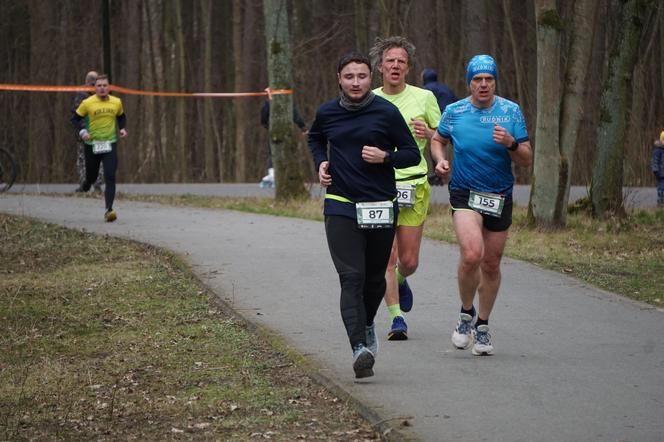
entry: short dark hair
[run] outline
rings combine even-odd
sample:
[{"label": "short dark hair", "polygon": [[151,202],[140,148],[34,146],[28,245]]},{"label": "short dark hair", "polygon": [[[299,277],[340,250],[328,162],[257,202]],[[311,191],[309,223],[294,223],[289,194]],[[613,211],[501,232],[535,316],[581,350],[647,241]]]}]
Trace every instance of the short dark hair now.
[{"label": "short dark hair", "polygon": [[368,67],[371,74],[372,68],[371,63],[368,56],[360,52],[356,51],[351,51],[342,55],[339,60],[338,65],[337,73],[340,73],[343,68],[348,64],[354,62],[360,64],[366,64]]},{"label": "short dark hair", "polygon": [[99,80],[107,80],[108,82],[108,75],[106,74],[99,74],[96,79],[95,82]]}]

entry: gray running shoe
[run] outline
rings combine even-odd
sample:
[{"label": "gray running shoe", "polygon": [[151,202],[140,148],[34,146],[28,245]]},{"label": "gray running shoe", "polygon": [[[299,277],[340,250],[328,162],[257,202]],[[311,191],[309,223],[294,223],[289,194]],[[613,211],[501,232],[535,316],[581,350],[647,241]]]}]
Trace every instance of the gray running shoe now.
[{"label": "gray running shoe", "polygon": [[356,379],[374,376],[373,367],[375,361],[374,354],[363,344],[359,344],[353,348],[353,367]]},{"label": "gray running shoe", "polygon": [[375,328],[375,322],[370,326],[366,326],[366,345],[369,350],[376,356],[378,351],[379,345],[378,339],[376,335]]}]

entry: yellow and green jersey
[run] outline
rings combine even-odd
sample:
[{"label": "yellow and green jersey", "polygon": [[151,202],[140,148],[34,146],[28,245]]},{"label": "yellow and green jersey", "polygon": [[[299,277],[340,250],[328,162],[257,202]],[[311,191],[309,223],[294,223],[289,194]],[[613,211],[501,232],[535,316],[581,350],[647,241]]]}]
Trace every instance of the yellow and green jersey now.
[{"label": "yellow and green jersey", "polygon": [[405,88],[401,93],[393,95],[385,94],[382,87],[377,88],[373,90],[375,94],[384,98],[394,104],[399,110],[404,119],[408,125],[415,140],[419,148],[421,158],[418,165],[403,169],[395,169],[395,178],[400,181],[408,180],[409,177],[419,177],[412,180],[412,183],[418,184],[427,180],[428,167],[424,154],[424,150],[427,144],[427,140],[415,136],[415,132],[411,123],[412,118],[424,121],[429,128],[437,128],[441,117],[441,113],[435,97],[431,91],[410,85],[406,84]]},{"label": "yellow and green jersey", "polygon": [[85,118],[85,128],[91,136],[90,140],[86,141],[86,144],[93,144],[93,141],[108,141],[117,142],[116,119],[125,113],[120,99],[116,97],[109,95],[107,100],[101,100],[97,95],[93,95],[82,101],[75,112],[79,116]]}]

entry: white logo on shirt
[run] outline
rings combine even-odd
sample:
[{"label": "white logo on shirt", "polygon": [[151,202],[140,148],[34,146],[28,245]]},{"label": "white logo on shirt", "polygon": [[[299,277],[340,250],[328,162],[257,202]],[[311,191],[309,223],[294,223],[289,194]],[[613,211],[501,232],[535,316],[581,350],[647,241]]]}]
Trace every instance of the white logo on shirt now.
[{"label": "white logo on shirt", "polygon": [[485,124],[504,123],[509,123],[511,120],[509,116],[481,116],[480,118],[480,122]]}]

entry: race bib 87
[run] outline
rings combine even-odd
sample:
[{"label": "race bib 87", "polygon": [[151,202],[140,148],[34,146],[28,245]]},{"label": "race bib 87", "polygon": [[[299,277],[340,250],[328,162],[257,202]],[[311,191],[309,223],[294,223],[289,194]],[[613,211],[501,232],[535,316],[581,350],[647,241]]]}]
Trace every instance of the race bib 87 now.
[{"label": "race bib 87", "polygon": [[394,224],[394,209],[393,202],[389,201],[381,201],[377,202],[366,202],[356,203],[357,223],[359,228],[391,228]]}]

